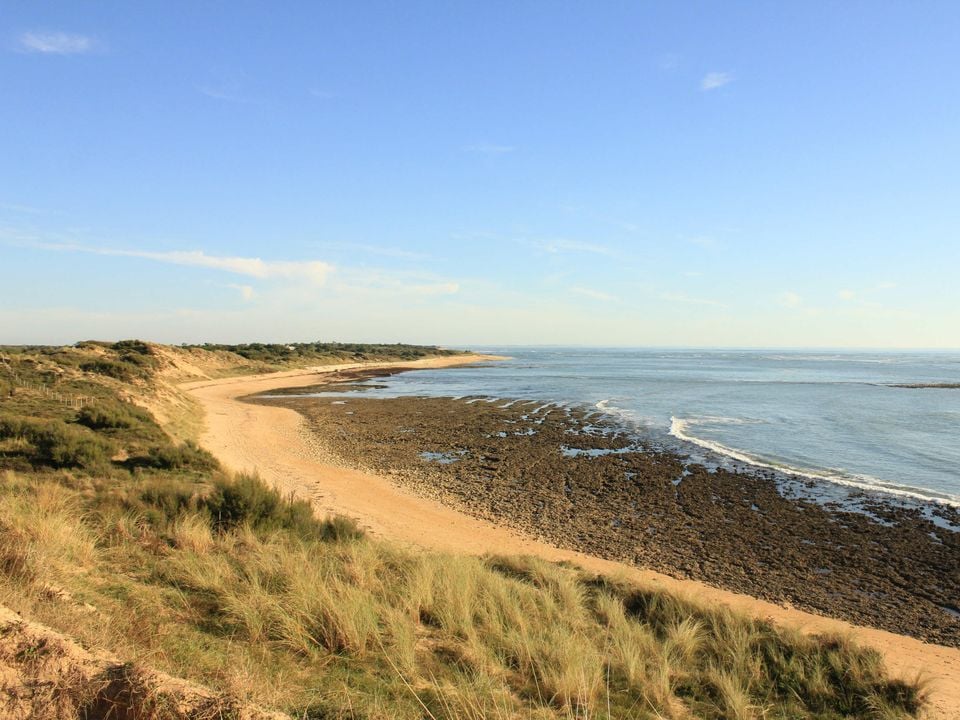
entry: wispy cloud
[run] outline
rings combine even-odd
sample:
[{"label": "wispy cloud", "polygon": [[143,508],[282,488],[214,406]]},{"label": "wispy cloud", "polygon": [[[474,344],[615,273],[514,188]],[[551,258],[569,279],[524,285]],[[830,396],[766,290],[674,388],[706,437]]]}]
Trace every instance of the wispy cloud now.
[{"label": "wispy cloud", "polygon": [[569,288],[571,292],[591,299],[606,302],[611,302],[616,299],[614,296],[608,293],[585,287],[576,286]]},{"label": "wispy cloud", "polygon": [[675,303],[716,307],[726,307],[725,304],[713,299],[692,297],[683,293],[668,292],[660,294],[660,299],[670,302]]},{"label": "wispy cloud", "polygon": [[462,286],[457,282],[422,272],[401,272],[352,267],[338,271],[337,280],[333,285],[334,290],[368,295],[373,294],[380,297],[397,297],[402,296],[418,298],[438,297],[459,294]]},{"label": "wispy cloud", "polygon": [[715,249],[718,245],[717,240],[711,236],[701,235],[687,238],[687,242],[705,249]]},{"label": "wispy cloud", "polygon": [[838,298],[844,301],[850,301],[854,300],[856,296],[856,292],[852,290],[848,289],[843,289],[838,292]]},{"label": "wispy cloud", "polygon": [[41,215],[48,214],[48,211],[43,209],[31,206],[11,203],[0,203],[0,210],[27,215]]},{"label": "wispy cloud", "polygon": [[426,259],[430,257],[429,255],[417,252],[409,251],[399,248],[358,243],[340,242],[319,242],[312,244],[316,247],[331,250],[339,250],[386,257],[408,259]]},{"label": "wispy cloud", "polygon": [[242,104],[246,104],[254,102],[253,100],[228,87],[219,87],[207,85],[201,85],[196,87],[200,93],[209,98],[221,101]]},{"label": "wispy cloud", "polygon": [[724,72],[709,72],[701,79],[700,87],[702,91],[708,91],[720,88],[732,82],[734,78],[732,73]]},{"label": "wispy cloud", "polygon": [[249,285],[239,284],[228,284],[226,287],[239,291],[244,301],[249,301],[253,299],[255,295],[255,292],[253,287]]},{"label": "wispy cloud", "polygon": [[307,93],[312,97],[323,100],[329,100],[335,98],[336,96],[334,93],[316,88],[310,88]]},{"label": "wispy cloud", "polygon": [[658,60],[658,65],[662,71],[673,71],[679,67],[681,59],[680,55],[675,53],[667,53],[660,56]]},{"label": "wispy cloud", "polygon": [[225,102],[241,104],[249,104],[259,102],[244,90],[243,84],[229,73],[218,76],[215,74],[215,79],[196,85],[197,91],[209,98]]},{"label": "wispy cloud", "polygon": [[63,243],[30,243],[35,247],[49,250],[87,253],[106,256],[139,258],[169,264],[213,269],[261,279],[298,279],[307,281],[313,284],[322,285],[334,268],[332,264],[315,260],[302,261],[264,260],[260,258],[209,255],[199,250],[161,252],[105,248]]},{"label": "wispy cloud", "polygon": [[258,298],[263,302],[276,302],[279,297],[305,302],[316,302],[319,297],[363,297],[428,299],[454,295],[461,292],[460,282],[422,272],[387,271],[364,267],[340,267],[321,260],[266,260],[255,257],[212,255],[200,250],[156,251],[96,246],[77,243],[44,241],[28,234],[13,232],[0,226],[0,239],[8,244],[51,251],[84,253],[103,256],[135,258],[173,265],[204,268],[262,280],[287,280],[263,288],[244,283],[226,283],[225,287],[238,291],[243,300],[248,301]]},{"label": "wispy cloud", "polygon": [[610,248],[602,245],[574,240],[559,238],[561,239],[539,239],[528,242],[540,250],[551,254],[572,253],[589,253],[610,256],[614,254]]},{"label": "wispy cloud", "polygon": [[783,306],[789,308],[797,308],[801,306],[803,301],[802,297],[794,291],[785,291],[778,296],[777,299],[778,303]]},{"label": "wispy cloud", "polygon": [[84,35],[61,32],[25,32],[18,37],[17,47],[22,52],[61,55],[71,55],[88,53],[95,49],[96,44],[93,38]]},{"label": "wispy cloud", "polygon": [[440,283],[416,284],[403,286],[405,291],[412,294],[422,296],[427,296],[450,295],[460,292],[460,284],[453,282],[442,282]]},{"label": "wispy cloud", "polygon": [[492,143],[477,143],[463,146],[463,150],[467,152],[493,156],[511,153],[516,150],[515,146]]}]

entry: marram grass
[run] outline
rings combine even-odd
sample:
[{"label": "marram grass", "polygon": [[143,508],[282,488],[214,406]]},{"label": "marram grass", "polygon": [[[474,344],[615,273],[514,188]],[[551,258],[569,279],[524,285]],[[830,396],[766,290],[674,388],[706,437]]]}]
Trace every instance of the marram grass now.
[{"label": "marram grass", "polygon": [[[412,551],[361,536],[341,519],[335,525],[305,518],[253,478],[196,485],[188,502],[170,502],[148,482],[106,483],[59,474],[25,476],[5,474],[0,499],[0,602],[97,646],[303,718],[901,718],[915,715],[922,695],[917,685],[887,678],[878,654],[841,637],[813,637],[665,593],[602,578],[533,558],[487,558]],[[234,490],[230,523],[212,513]]]}]

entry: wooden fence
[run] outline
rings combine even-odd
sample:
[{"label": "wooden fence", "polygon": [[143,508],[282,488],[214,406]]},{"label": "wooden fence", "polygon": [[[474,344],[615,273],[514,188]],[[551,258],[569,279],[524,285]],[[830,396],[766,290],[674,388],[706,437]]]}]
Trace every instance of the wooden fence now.
[{"label": "wooden fence", "polygon": [[91,396],[80,395],[60,392],[50,385],[35,381],[30,381],[20,376],[7,354],[0,353],[0,368],[9,379],[13,386],[29,392],[34,392],[42,396],[75,409],[80,409],[94,400]]}]

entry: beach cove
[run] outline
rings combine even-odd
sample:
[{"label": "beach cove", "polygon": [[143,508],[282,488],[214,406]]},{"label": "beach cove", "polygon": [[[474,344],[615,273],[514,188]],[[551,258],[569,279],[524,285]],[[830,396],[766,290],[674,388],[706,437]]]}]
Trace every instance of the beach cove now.
[{"label": "beach cove", "polygon": [[[203,404],[208,422],[202,443],[229,467],[238,470],[255,470],[282,490],[311,499],[319,510],[352,516],[373,533],[424,548],[476,553],[535,554],[550,560],[573,562],[592,572],[613,574],[673,591],[686,593],[708,602],[723,602],[737,609],[816,632],[852,632],[861,641],[881,649],[892,672],[911,677],[921,669],[933,679],[933,706],[944,719],[960,704],[960,652],[953,648],[930,644],[899,634],[855,625],[689,579],[677,579],[665,574],[594,556],[594,546],[583,547],[587,552],[558,547],[554,538],[533,539],[528,533],[480,518],[482,512],[465,513],[451,507],[449,496],[444,502],[417,494],[401,468],[384,467],[377,473],[351,466],[330,441],[330,436],[318,434],[309,421],[289,408],[242,402],[238,399],[279,389],[309,386],[325,379],[321,372],[339,371],[341,375],[358,367],[354,364],[307,371],[296,371],[262,376],[190,383],[182,386]],[[428,368],[481,360],[474,357],[423,361],[405,367]],[[342,420],[363,420],[356,410],[327,401],[326,405],[342,412]],[[418,458],[418,463],[434,470],[458,465]],[[340,437],[365,437],[358,427],[340,433]],[[467,408],[485,403],[460,403]],[[378,461],[375,452],[366,460]],[[506,512],[496,517],[502,524]],[[378,423],[366,418],[375,429]]]}]

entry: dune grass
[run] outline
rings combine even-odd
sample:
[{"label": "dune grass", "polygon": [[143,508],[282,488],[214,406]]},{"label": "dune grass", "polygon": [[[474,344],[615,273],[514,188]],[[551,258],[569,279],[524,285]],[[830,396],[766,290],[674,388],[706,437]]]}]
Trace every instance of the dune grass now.
[{"label": "dune grass", "polygon": [[[840,637],[812,637],[654,590],[636,587],[533,558],[487,558],[414,552],[364,537],[346,520],[324,521],[301,514],[251,477],[235,481],[222,477],[167,489],[184,502],[165,500],[154,484],[132,480],[123,488],[63,473],[28,477],[7,473],[0,496],[0,602],[81,639],[232,694],[305,717],[856,718],[909,718],[921,704],[918,686],[886,678],[879,655]],[[227,524],[214,511],[231,492],[238,509]]]},{"label": "dune grass", "polygon": [[[96,409],[83,413],[6,399],[0,411],[0,535],[0,603],[78,639],[83,645],[210,686],[233,697],[284,710],[299,718],[525,718],[886,719],[915,717],[922,703],[922,684],[889,679],[878,654],[843,637],[814,637],[699,602],[529,557],[477,557],[416,551],[364,536],[349,519],[315,517],[308,503],[285,498],[253,476],[229,477],[202,449],[170,440],[147,413],[120,405],[112,379],[104,377]],[[76,447],[93,447],[88,462]]]}]

